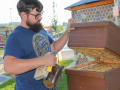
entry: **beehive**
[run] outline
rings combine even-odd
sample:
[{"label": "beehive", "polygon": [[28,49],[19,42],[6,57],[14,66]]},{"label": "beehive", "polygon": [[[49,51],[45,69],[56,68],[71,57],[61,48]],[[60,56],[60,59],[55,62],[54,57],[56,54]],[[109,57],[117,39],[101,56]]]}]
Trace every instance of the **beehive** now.
[{"label": "beehive", "polygon": [[65,70],[66,75],[67,73],[68,90],[120,90],[120,84],[119,86],[120,81],[120,77],[119,79],[120,73],[120,32],[120,28],[113,23],[109,21],[103,21],[101,22],[80,23],[75,23],[70,26],[75,28],[75,30],[73,31],[71,31],[68,43],[68,46],[75,51],[83,54],[84,55],[91,57],[95,59],[95,61],[90,62],[83,64],[75,66]]}]

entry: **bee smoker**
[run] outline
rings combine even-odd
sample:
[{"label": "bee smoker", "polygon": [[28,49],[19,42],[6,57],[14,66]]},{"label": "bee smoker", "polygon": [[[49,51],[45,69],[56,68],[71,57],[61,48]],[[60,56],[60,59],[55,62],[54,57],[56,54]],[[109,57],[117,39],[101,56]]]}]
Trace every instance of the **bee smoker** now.
[{"label": "bee smoker", "polygon": [[57,64],[52,68],[52,72],[49,72],[46,78],[46,79],[43,80],[43,85],[48,88],[51,89],[53,89],[55,86],[58,79],[58,77],[59,77],[61,72],[64,67],[65,66],[57,65]]}]

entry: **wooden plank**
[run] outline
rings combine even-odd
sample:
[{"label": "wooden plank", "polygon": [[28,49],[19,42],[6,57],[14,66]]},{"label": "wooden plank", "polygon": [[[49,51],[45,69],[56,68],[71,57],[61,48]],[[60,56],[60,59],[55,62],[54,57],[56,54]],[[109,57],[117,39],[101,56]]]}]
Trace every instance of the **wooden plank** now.
[{"label": "wooden plank", "polygon": [[73,75],[68,74],[67,76],[68,90],[107,90],[105,88],[105,84],[104,79],[95,78],[85,77]]},{"label": "wooden plank", "polygon": [[91,62],[90,62],[83,64],[72,67],[71,68],[71,69],[75,69],[83,67],[88,65],[93,64],[97,62],[100,62],[98,61],[93,61]]},{"label": "wooden plank", "polygon": [[84,67],[98,62],[100,63],[104,63],[103,64],[105,63],[112,64],[120,64],[120,61],[116,60],[117,61],[113,60],[115,61],[105,60],[97,60],[90,62],[79,65],[69,68],[72,69],[76,69]]},{"label": "wooden plank", "polygon": [[115,56],[120,58],[120,55],[117,54],[107,49],[104,50],[110,53]]},{"label": "wooden plank", "polygon": [[120,27],[119,27],[113,23],[111,21],[109,25],[111,28],[109,28],[109,32],[107,42],[107,49],[112,50],[110,51],[114,52],[120,56]]},{"label": "wooden plank", "polygon": [[115,3],[114,2],[114,0],[102,0],[102,1],[91,3],[80,5],[75,7],[67,8],[67,9],[72,11],[81,9],[93,7],[98,6],[109,4]]},{"label": "wooden plank", "polygon": [[91,77],[104,79],[105,77],[104,76],[104,72],[96,72],[86,71],[73,69],[65,69],[65,73],[68,74],[79,76],[82,76]]},{"label": "wooden plank", "polygon": [[105,48],[101,48],[89,47],[70,47],[68,48],[75,49],[94,49],[105,50]]},{"label": "wooden plank", "polygon": [[75,27],[73,28],[82,27],[102,27],[100,26],[104,27],[102,26],[107,27],[109,27],[109,23],[111,22],[108,21],[102,21],[98,22],[92,22],[80,23],[73,23],[69,26],[72,28]]},{"label": "wooden plank", "polygon": [[75,28],[75,30],[70,32],[69,40],[68,43],[68,47],[92,47],[101,48],[105,48],[106,46],[107,31],[109,29],[106,27],[97,27],[99,28],[95,27],[91,28],[87,27],[85,28]]},{"label": "wooden plank", "polygon": [[113,69],[105,73],[105,74],[106,80],[105,78],[106,88],[108,90],[120,90],[120,67]]},{"label": "wooden plank", "polygon": [[120,64],[120,61],[116,60],[112,61],[108,60],[98,60],[98,62],[108,63],[119,64]]}]

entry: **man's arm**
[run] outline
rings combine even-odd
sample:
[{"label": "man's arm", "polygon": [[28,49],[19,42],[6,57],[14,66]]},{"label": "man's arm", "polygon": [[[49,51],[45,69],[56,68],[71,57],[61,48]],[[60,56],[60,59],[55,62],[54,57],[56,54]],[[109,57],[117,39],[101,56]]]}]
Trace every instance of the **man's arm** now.
[{"label": "man's arm", "polygon": [[19,59],[15,57],[11,56],[8,55],[4,57],[4,67],[6,74],[21,74],[31,70],[35,69],[40,66],[42,65],[49,66],[55,66],[56,62],[57,57],[56,59],[56,57],[52,55],[52,52],[50,52],[46,53],[43,57],[41,57],[30,59],[24,59],[26,60],[22,59]]},{"label": "man's arm", "polygon": [[58,40],[54,41],[51,45],[51,49],[52,53],[54,51],[59,51],[63,48],[67,41],[68,40],[70,31],[76,29],[74,28],[70,28],[70,24],[72,23],[76,23],[75,22],[73,19],[69,19],[68,22],[67,30],[65,32]]}]

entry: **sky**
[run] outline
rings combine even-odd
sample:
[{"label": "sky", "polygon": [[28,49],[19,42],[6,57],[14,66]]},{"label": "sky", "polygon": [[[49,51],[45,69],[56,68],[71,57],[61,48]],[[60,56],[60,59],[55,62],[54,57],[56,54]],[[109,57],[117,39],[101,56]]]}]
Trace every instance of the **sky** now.
[{"label": "sky", "polygon": [[[17,2],[20,0],[0,0],[0,23],[4,23],[15,22],[21,22],[21,19],[19,15],[18,14],[17,7],[16,9]],[[65,8],[81,0],[54,0],[54,1],[57,5],[56,10],[56,12],[58,19],[59,24],[62,24],[64,22],[68,22],[68,19],[71,18],[71,11],[64,9]],[[42,21],[41,21],[44,26],[50,26],[52,17],[53,10],[53,6],[52,6],[53,4],[53,0],[41,0],[39,1],[43,4],[44,8],[43,7],[44,12],[42,17]]]}]

